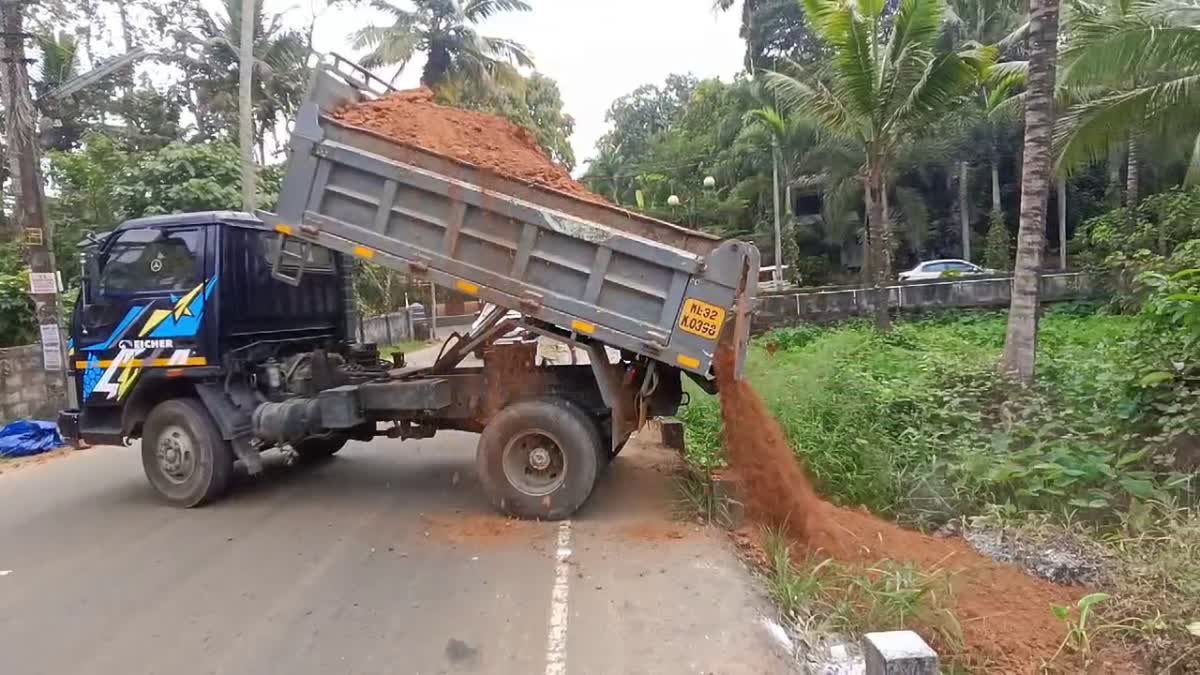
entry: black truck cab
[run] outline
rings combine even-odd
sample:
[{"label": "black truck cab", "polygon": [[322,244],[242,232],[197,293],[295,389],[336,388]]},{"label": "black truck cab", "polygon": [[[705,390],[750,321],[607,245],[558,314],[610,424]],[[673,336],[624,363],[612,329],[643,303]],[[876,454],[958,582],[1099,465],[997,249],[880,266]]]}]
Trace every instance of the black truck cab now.
[{"label": "black truck cab", "polygon": [[272,261],[280,237],[251,215],[235,212],[203,212],[148,217],[124,222],[87,252],[87,273],[70,323],[69,368],[79,400],[60,419],[65,434],[92,443],[116,443],[138,434],[150,407],[188,384],[216,381],[226,372],[221,360],[263,341],[305,347],[343,342],[348,338],[347,307],[340,256],[316,247],[299,286],[293,286],[272,277]]}]

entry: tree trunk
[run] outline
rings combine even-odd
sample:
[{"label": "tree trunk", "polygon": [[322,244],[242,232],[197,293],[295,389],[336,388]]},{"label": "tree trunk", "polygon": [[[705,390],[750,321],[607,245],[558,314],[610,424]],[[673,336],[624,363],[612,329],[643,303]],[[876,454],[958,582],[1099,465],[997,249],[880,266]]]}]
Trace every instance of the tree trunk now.
[{"label": "tree trunk", "polygon": [[1057,180],[1057,202],[1059,245],[1059,262],[1060,270],[1066,271],[1067,267],[1067,204],[1066,179],[1064,175],[1060,174]]},{"label": "tree trunk", "polygon": [[1111,208],[1119,208],[1122,203],[1122,184],[1120,174],[1121,157],[1119,151],[1114,149],[1109,154],[1107,168],[1107,180],[1105,192],[1105,203]]},{"label": "tree trunk", "polygon": [[1140,187],[1139,172],[1139,153],[1137,144],[1135,140],[1131,138],[1128,144],[1127,165],[1126,188],[1125,202],[1127,206],[1134,207],[1138,204]]},{"label": "tree trunk", "polygon": [[[860,270],[861,282],[864,287],[870,287],[872,282],[871,261],[871,248],[868,223],[864,222],[861,231],[861,261]],[[873,210],[873,206],[871,196],[871,192],[866,186],[867,181],[864,176],[864,199],[865,213],[868,220]]]},{"label": "tree trunk", "polygon": [[136,48],[135,39],[126,9],[126,0],[116,0],[115,4],[118,11],[118,17],[126,52],[131,51]]},{"label": "tree trunk", "polygon": [[253,54],[255,7],[256,0],[241,0],[241,26],[239,50],[239,140],[242,162],[242,202],[243,210],[252,214],[255,207],[256,180],[254,161],[254,133],[252,121],[252,87],[254,58]]},{"label": "tree trunk", "polygon": [[997,153],[993,152],[991,162],[991,184],[992,212],[1002,212],[1002,206],[1000,192],[1000,182],[997,156]]},{"label": "tree trunk", "polygon": [[968,171],[968,165],[966,161],[961,161],[959,167],[958,196],[958,203],[961,227],[962,251],[963,260],[971,261],[971,237],[967,187]]},{"label": "tree trunk", "polygon": [[1031,383],[1034,374],[1039,313],[1039,286],[1045,235],[1045,213],[1048,191],[1052,177],[1052,136],[1054,124],[1054,95],[1059,8],[1057,0],[1031,0],[1028,46],[1029,68],[1025,112],[1025,133],[1021,187],[1020,223],[1009,318],[1001,367],[1023,383]]},{"label": "tree trunk", "polygon": [[[24,5],[10,0],[0,0],[0,101],[5,111],[5,125],[4,134],[13,206],[7,241],[23,241],[25,260],[32,273],[56,275],[56,265],[52,247],[53,229],[47,219],[39,156],[40,152],[35,123],[35,110],[30,92],[24,41],[25,37],[22,12]],[[57,293],[33,295],[35,317],[43,347],[44,370],[58,372],[47,378],[47,394],[54,404],[64,403],[64,394],[69,392],[66,374],[65,338],[60,327]],[[73,392],[66,402],[73,407],[79,404]]]},{"label": "tree trunk", "polygon": [[870,196],[869,201],[868,233],[869,241],[869,256],[871,264],[871,281],[876,327],[879,332],[886,332],[890,330],[890,319],[888,303],[887,284],[890,278],[890,258],[888,230],[886,184],[884,180],[881,162],[876,158],[869,156],[867,174],[867,189]]},{"label": "tree trunk", "polygon": [[774,290],[781,290],[783,274],[781,222],[780,185],[780,174],[779,170],[780,160],[780,152],[777,138],[772,135],[772,154],[773,172],[772,195],[774,226],[774,263],[775,269],[773,274]]}]

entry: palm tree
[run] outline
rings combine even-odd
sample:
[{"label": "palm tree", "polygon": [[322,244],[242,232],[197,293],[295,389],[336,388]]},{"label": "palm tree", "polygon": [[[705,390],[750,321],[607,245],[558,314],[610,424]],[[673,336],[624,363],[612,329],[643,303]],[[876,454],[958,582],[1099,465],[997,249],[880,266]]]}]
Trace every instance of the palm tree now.
[{"label": "palm tree", "polygon": [[527,12],[532,8],[522,0],[412,0],[413,10],[403,8],[389,0],[371,0],[370,5],[394,18],[391,26],[370,26],[357,30],[351,37],[354,48],[370,50],[361,60],[362,65],[371,68],[398,65],[393,82],[418,51],[428,55],[420,80],[423,86],[434,88],[453,76],[465,76],[474,81],[484,83],[512,77],[513,66],[532,67],[532,59],[524,46],[512,40],[479,35],[475,27],[476,23],[503,12]]},{"label": "palm tree", "polygon": [[608,194],[616,205],[621,205],[622,186],[631,184],[634,169],[624,154],[619,143],[614,144],[610,141],[602,140],[597,149],[597,156],[588,162],[588,168],[583,180],[595,191],[604,194]]},{"label": "palm tree", "polygon": [[[302,34],[286,27],[282,15],[264,13],[262,0],[254,2],[253,31],[253,50],[254,72],[252,94],[254,105],[254,128],[260,161],[265,161],[265,137],[297,109],[303,97],[308,77],[306,40]],[[214,137],[226,130],[235,128],[239,106],[239,54],[243,0],[223,0],[223,12],[206,13],[200,18],[199,53],[182,63],[190,76],[188,80],[195,93],[196,101],[195,110],[201,137]]]},{"label": "palm tree", "polygon": [[[1063,52],[1062,84],[1076,92],[1078,101],[1067,109],[1056,128],[1054,141],[1059,162],[1068,168],[1109,157],[1110,149],[1133,141],[1128,165],[1133,168],[1127,179],[1127,201],[1137,201],[1137,139],[1145,134],[1179,136],[1185,134],[1196,140],[1186,145],[1200,149],[1200,118],[1195,113],[1200,101],[1200,7],[1161,2],[1122,3],[1118,8],[1077,5],[1071,16],[1071,39]],[[1192,151],[1186,183],[1200,183],[1200,152]]]},{"label": "palm tree", "polygon": [[[958,164],[959,214],[961,222],[963,257],[969,260],[971,235],[968,190],[968,175],[972,158],[978,155],[976,148],[982,145],[991,175],[991,213],[989,221],[1002,220],[999,173],[1001,137],[1005,130],[1018,122],[1017,115],[1010,114],[1013,106],[1005,104],[1022,84],[1024,74],[1021,62],[995,64],[981,77],[968,104],[959,111],[966,128],[964,149]],[[949,38],[960,48],[979,48],[985,45],[992,46],[1001,54],[1010,53],[1023,37],[1024,3],[1013,0],[949,0],[947,21]]]},{"label": "palm tree", "polygon": [[1026,384],[1031,382],[1034,372],[1039,309],[1039,287],[1045,236],[1045,214],[1048,191],[1053,177],[1052,145],[1059,8],[1057,0],[1031,0],[1031,14],[1028,31],[1028,73],[1025,100],[1025,133],[1021,188],[1020,224],[1009,317],[1001,368]]},{"label": "palm tree", "polygon": [[942,0],[902,0],[892,20],[884,20],[884,0],[803,0],[811,27],[833,53],[828,76],[796,63],[790,63],[790,72],[768,72],[768,83],[786,109],[811,118],[828,134],[845,138],[862,149],[864,157],[862,169],[868,225],[868,259],[873,287],[877,328],[884,331],[890,327],[885,286],[891,278],[889,209],[886,176],[898,149],[905,140],[924,131],[939,119],[969,91],[981,66],[991,58],[987,50],[939,53],[938,44],[946,8]]}]

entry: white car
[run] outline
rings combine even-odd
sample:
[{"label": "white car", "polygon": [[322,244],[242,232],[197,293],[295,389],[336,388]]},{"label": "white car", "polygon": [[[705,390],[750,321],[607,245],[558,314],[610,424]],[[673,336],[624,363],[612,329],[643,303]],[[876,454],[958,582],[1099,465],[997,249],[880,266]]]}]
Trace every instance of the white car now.
[{"label": "white car", "polygon": [[941,278],[948,273],[952,276],[958,276],[991,274],[995,272],[961,259],[943,259],[923,262],[910,270],[900,273],[898,277],[900,281],[931,280]]}]

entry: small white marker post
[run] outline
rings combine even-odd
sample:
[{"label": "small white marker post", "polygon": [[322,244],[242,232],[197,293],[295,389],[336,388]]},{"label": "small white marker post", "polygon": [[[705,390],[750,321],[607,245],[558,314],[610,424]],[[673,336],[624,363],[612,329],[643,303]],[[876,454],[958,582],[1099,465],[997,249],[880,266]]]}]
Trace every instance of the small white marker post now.
[{"label": "small white marker post", "polygon": [[865,675],[937,675],[939,671],[937,653],[914,631],[903,630],[886,632],[866,633],[863,638],[863,648],[865,659]]}]

